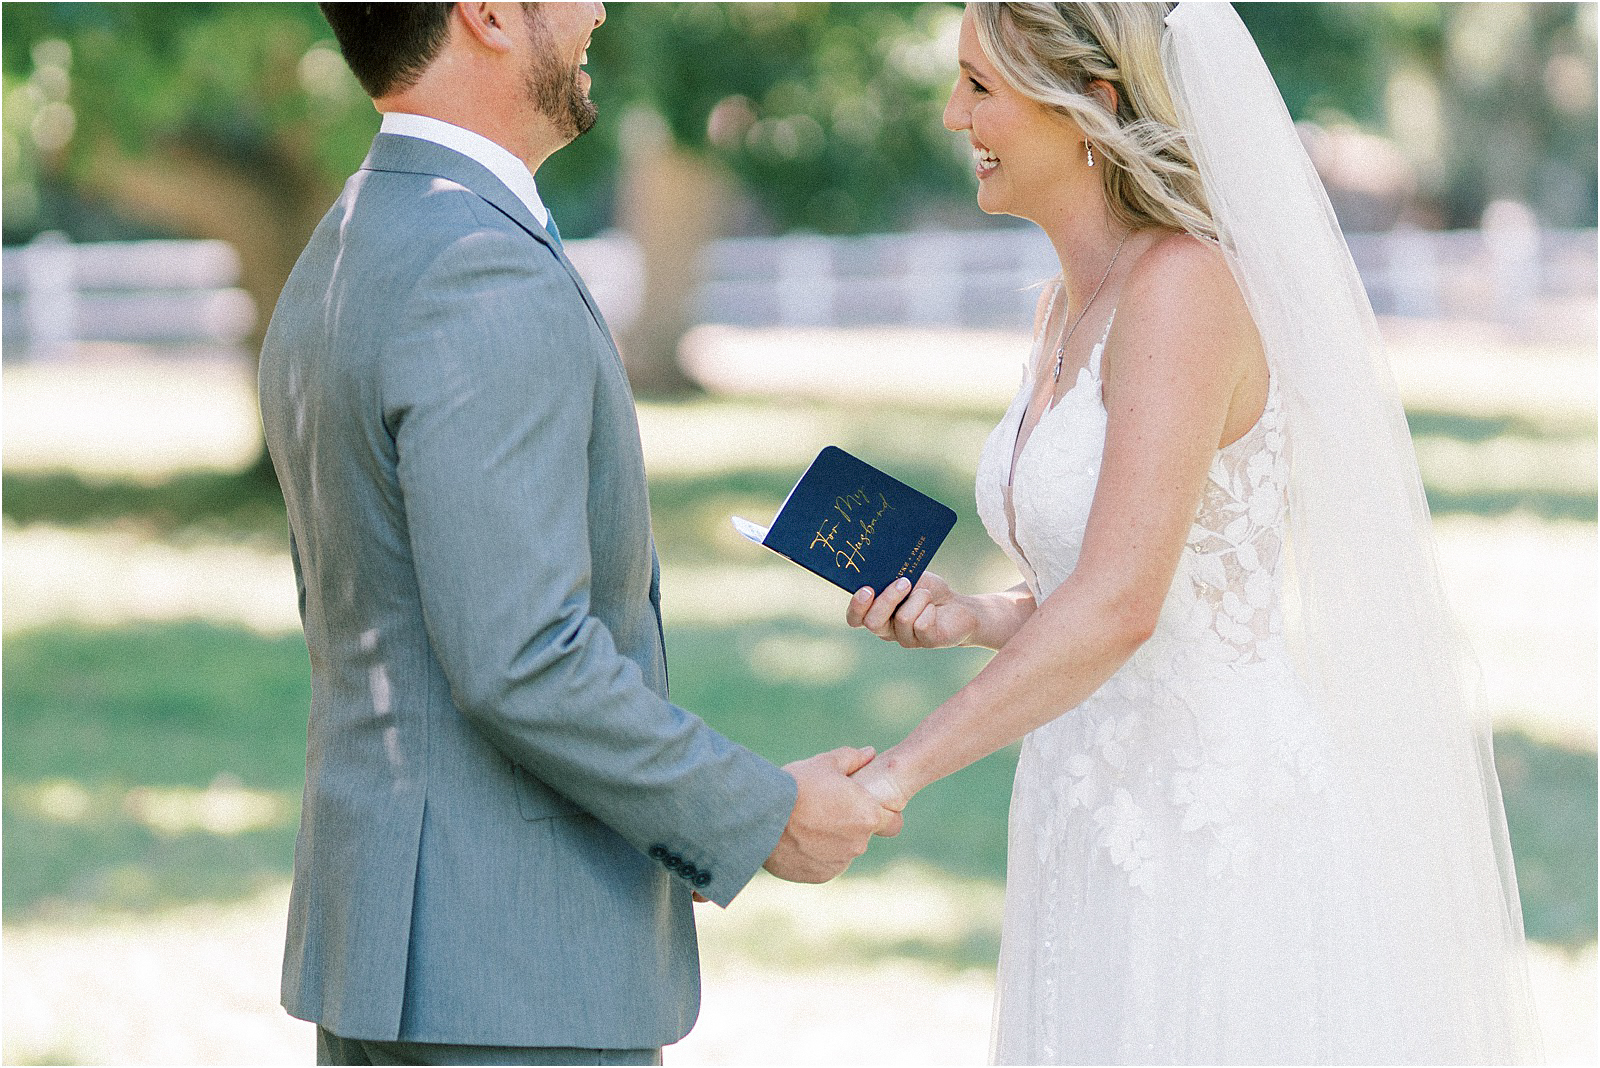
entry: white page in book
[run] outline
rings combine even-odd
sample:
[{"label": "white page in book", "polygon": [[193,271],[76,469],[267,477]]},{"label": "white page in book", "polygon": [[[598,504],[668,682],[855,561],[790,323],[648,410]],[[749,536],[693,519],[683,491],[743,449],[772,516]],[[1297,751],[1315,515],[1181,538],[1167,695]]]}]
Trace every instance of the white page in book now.
[{"label": "white page in book", "polygon": [[[753,542],[763,545],[771,527],[764,527],[742,517],[731,515],[730,520],[735,529],[743,536]],[[792,487],[778,511],[780,516],[800,484],[798,480],[794,487]]]},{"label": "white page in book", "polygon": [[761,526],[747,519],[737,516],[731,516],[730,520],[735,529],[745,538],[758,544],[763,544],[770,528]]}]

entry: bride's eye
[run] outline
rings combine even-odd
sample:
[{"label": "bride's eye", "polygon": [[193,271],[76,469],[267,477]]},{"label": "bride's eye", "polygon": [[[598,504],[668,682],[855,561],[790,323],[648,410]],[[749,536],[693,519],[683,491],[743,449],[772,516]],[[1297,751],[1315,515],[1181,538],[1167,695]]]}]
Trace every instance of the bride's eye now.
[{"label": "bride's eye", "polygon": [[974,91],[980,94],[987,94],[988,91],[984,85],[983,85],[975,79],[969,77],[968,80]]}]

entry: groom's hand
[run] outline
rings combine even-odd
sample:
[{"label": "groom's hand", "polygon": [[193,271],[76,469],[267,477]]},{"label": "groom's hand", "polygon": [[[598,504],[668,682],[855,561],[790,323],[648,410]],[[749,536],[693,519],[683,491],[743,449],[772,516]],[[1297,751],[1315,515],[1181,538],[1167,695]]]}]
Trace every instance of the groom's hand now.
[{"label": "groom's hand", "polygon": [[784,766],[798,784],[797,798],[787,826],[764,866],[770,873],[792,882],[822,883],[844,872],[855,858],[864,853],[874,832],[889,836],[900,832],[900,814],[886,810],[866,789],[848,777],[871,761],[874,750],[845,747]]}]

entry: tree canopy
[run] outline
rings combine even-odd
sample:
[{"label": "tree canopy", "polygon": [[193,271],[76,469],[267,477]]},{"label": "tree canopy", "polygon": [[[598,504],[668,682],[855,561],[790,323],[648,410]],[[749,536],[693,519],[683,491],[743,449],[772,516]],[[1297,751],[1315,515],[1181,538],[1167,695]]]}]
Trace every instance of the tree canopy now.
[{"label": "tree canopy", "polygon": [[[666,132],[677,145],[707,154],[735,174],[749,208],[739,225],[753,231],[862,232],[955,219],[974,225],[963,146],[939,127],[939,110],[953,74],[955,4],[614,4],[591,46],[589,67],[603,118],[595,131],[553,158],[539,175],[570,234],[593,233],[614,221],[619,165],[631,143]],[[326,202],[364,153],[378,120],[340,60],[327,28],[312,4],[7,3],[2,11],[6,241],[54,226],[87,237],[114,234],[140,194],[117,176],[127,162],[184,157],[258,188],[259,200],[304,227],[296,199]],[[1239,6],[1297,118],[1345,120],[1398,141],[1416,166],[1441,224],[1468,225],[1495,196],[1526,199],[1554,225],[1594,224],[1595,8],[1578,4],[1262,4]],[[142,226],[179,230],[189,226],[169,211],[151,210]]]}]

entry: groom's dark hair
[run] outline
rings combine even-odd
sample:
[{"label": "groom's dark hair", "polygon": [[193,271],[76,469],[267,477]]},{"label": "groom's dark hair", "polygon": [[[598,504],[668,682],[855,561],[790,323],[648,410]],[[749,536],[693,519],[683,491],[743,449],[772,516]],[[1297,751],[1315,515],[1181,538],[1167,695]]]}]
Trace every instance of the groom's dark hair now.
[{"label": "groom's dark hair", "polygon": [[317,5],[333,31],[346,62],[366,92],[375,99],[409,87],[417,81],[447,40],[453,3],[338,2]]}]

